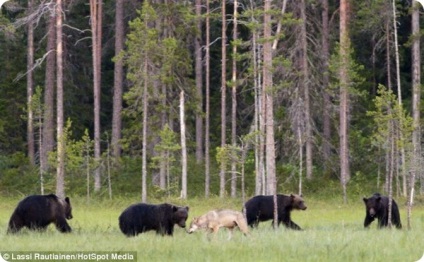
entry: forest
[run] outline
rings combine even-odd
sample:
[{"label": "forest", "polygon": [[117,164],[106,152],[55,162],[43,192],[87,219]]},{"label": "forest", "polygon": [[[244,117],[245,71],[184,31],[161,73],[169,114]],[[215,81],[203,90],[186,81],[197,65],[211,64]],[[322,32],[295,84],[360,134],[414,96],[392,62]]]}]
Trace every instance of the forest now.
[{"label": "forest", "polygon": [[229,1],[129,0],[106,1],[98,0],[9,0],[0,9],[0,192],[5,195],[55,192],[59,195],[140,196],[144,203],[149,198],[168,196],[186,197],[241,197],[278,192],[335,196],[346,202],[353,195],[368,195],[379,192],[409,199],[424,192],[421,155],[421,23],[422,6],[414,0],[317,0],[279,1],[233,0]]}]

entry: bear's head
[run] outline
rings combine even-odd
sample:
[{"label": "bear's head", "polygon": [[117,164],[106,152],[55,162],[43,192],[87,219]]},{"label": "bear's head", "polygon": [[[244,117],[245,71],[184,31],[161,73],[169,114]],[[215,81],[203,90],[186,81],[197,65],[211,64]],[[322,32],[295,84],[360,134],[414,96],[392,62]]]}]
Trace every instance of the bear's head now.
[{"label": "bear's head", "polygon": [[306,206],[304,201],[302,197],[302,195],[291,194],[290,196],[292,201],[292,206],[294,209],[305,210],[307,209],[307,206]]},{"label": "bear's head", "polygon": [[66,197],[64,202],[62,202],[63,208],[64,212],[65,210],[65,215],[66,219],[70,220],[71,219],[73,218],[72,213],[72,208],[69,197]]},{"label": "bear's head", "polygon": [[364,204],[365,202],[366,212],[372,217],[374,217],[378,212],[381,208],[381,196],[379,193],[375,193],[372,197],[368,198],[363,197]]},{"label": "bear's head", "polygon": [[186,226],[186,221],[188,217],[189,206],[185,206],[187,207],[172,206],[173,215],[173,219],[174,223],[179,225],[180,227],[185,228]]}]

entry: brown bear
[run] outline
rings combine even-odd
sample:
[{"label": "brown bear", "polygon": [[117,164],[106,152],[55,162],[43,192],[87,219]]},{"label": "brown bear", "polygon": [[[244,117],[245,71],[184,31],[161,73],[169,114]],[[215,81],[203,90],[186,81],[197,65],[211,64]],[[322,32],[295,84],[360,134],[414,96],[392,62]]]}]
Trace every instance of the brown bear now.
[{"label": "brown bear", "polygon": [[56,227],[59,231],[64,233],[72,231],[66,220],[68,219],[72,219],[72,209],[69,198],[62,199],[53,194],[48,195],[32,195],[25,198],[21,201],[19,203],[12,215],[9,222],[8,233],[17,233],[21,228],[26,227],[32,230],[45,230],[50,223],[54,223]]},{"label": "brown bear", "polygon": [[157,234],[173,236],[174,225],[176,224],[185,229],[185,224],[188,216],[189,206],[181,207],[166,203],[155,205],[141,203],[132,205],[123,211],[119,218],[119,225],[121,230],[126,236],[131,237],[150,230],[155,230]]},{"label": "brown bear", "polygon": [[[246,212],[247,223],[252,227],[258,227],[259,222],[262,221],[270,220],[274,218],[274,206],[273,195],[259,195],[252,198],[246,202],[244,207]],[[298,230],[302,230],[299,226],[291,220],[291,211],[294,209],[300,210],[304,210],[307,208],[302,197],[294,194],[288,195],[277,194],[278,218],[278,226],[281,222],[288,228]]]},{"label": "brown bear", "polygon": [[[362,198],[365,204],[366,210],[366,216],[364,222],[364,227],[367,228],[377,217],[378,221],[378,228],[387,227],[388,225],[389,198],[385,196],[381,196],[379,193],[375,193],[374,195],[369,198]],[[402,228],[399,211],[396,201],[392,199],[392,224],[396,226],[398,229]]]}]

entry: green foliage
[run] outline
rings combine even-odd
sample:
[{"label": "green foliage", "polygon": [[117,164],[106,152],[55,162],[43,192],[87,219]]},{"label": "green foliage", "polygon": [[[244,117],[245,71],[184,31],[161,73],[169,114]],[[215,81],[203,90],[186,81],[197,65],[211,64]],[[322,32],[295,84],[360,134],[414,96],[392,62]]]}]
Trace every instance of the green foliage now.
[{"label": "green foliage", "polygon": [[42,88],[39,86],[37,86],[31,100],[32,104],[30,105],[29,106],[33,112],[34,126],[39,128],[42,126],[42,122],[44,110],[44,105],[42,101],[42,97],[43,93],[42,92]]},{"label": "green foliage", "polygon": [[[147,102],[154,105],[148,108],[149,112],[148,125],[150,131],[148,141],[154,140],[163,126],[160,126],[159,116],[167,115],[173,122],[176,116],[170,112],[178,107],[178,95],[181,89],[190,97],[195,97],[193,80],[189,78],[192,73],[192,61],[188,44],[191,39],[187,28],[193,28],[194,16],[190,16],[191,9],[185,3],[174,2],[167,5],[151,3],[144,1],[142,9],[138,13],[138,17],[130,22],[130,32],[127,37],[127,49],[124,60],[128,67],[128,78],[131,82],[131,87],[124,95],[127,107],[124,111],[126,126],[124,133],[124,149],[130,148],[134,149],[141,145],[140,136],[142,126],[141,122],[143,104]],[[197,108],[197,99],[187,101],[187,110]],[[148,89],[148,101],[143,101],[143,89],[146,85]]]},{"label": "green foliage", "polygon": [[[178,94],[183,89],[187,97],[188,173],[188,191],[190,197],[204,196],[204,163],[196,163],[194,156],[194,133],[196,113],[201,109],[199,96],[194,92],[193,51],[193,38],[201,35],[204,44],[206,28],[197,29],[193,1],[169,1],[165,4],[158,1],[125,1],[125,25],[129,21],[126,51],[116,57],[125,60],[127,74],[124,90],[123,157],[115,160],[120,164],[112,167],[111,174],[114,196],[139,196],[141,186],[141,138],[143,107],[142,89],[147,83],[149,96],[148,143],[148,196],[166,198],[167,194],[156,188],[152,181],[152,172],[157,166],[153,151],[166,121],[177,128]],[[282,31],[268,39],[261,38],[263,26],[263,1],[251,1],[239,7],[239,40],[232,39],[232,2],[228,1],[227,8],[228,42],[238,47],[238,54],[226,53],[236,58],[238,71],[237,114],[237,136],[248,133],[253,119],[254,87],[260,86],[261,62],[253,69],[253,51],[261,52],[264,41],[279,40],[273,59],[275,102],[275,113],[278,181],[281,192],[296,192],[298,187],[298,169],[295,138],[291,129],[289,111],[295,89],[299,90],[299,31],[300,19],[296,1],[288,1],[285,15],[278,7],[270,11],[273,25],[282,24]],[[377,83],[387,82],[386,33],[393,37],[391,1],[375,0],[371,1],[350,1],[352,14],[350,26],[351,40],[349,74],[349,90],[351,97],[349,137],[352,180],[349,184],[349,194],[356,195],[376,190],[377,170],[383,158],[378,148],[384,144],[384,135],[388,114],[379,111],[380,118],[365,113],[379,107],[372,103]],[[7,194],[39,193],[39,177],[37,167],[31,167],[26,158],[26,109],[31,106],[37,120],[42,120],[46,60],[33,71],[36,88],[31,105],[27,105],[25,78],[15,81],[16,76],[26,72],[27,38],[26,26],[15,28],[12,23],[25,16],[27,1],[10,1],[11,8],[2,7],[0,17],[0,171],[0,192]],[[77,0],[65,3],[67,19],[64,29],[65,71],[65,117],[72,120],[72,129],[68,129],[66,173],[67,192],[77,195],[85,195],[86,174],[94,169],[90,135],[93,131],[92,57],[89,9],[87,1]],[[321,142],[322,122],[322,76],[321,29],[319,1],[306,1],[308,45],[308,57],[311,73],[310,77],[311,115],[314,127],[314,179],[304,182],[304,193],[325,197],[341,195],[338,178],[337,131],[338,120],[333,111],[330,142],[334,152],[327,161],[332,163],[333,169],[323,171],[322,166]],[[216,148],[220,143],[221,63],[221,1],[210,1],[212,13],[207,15],[211,18],[211,87],[211,157],[211,185],[212,195],[216,194],[219,187],[219,161],[241,161],[239,147]],[[104,1],[103,25],[101,130],[110,130],[111,124],[114,44],[113,46],[115,1]],[[402,86],[409,87],[411,80],[410,40],[419,36],[410,34],[410,1],[395,1],[397,12],[401,78]],[[334,54],[331,63],[331,85],[330,92],[333,110],[338,100],[340,58],[338,54],[340,47],[335,43],[339,38],[338,31],[331,27],[329,39]],[[46,34],[49,15],[39,16],[35,30],[35,59],[40,62],[46,53]],[[246,188],[249,194],[254,194],[255,158],[253,150],[249,150],[244,163],[246,171]],[[51,158],[52,169],[45,175],[46,192],[55,192],[55,154]],[[178,195],[178,169],[179,155],[176,151],[171,158],[175,180],[170,186],[173,195]],[[405,112],[410,108],[411,88],[403,88],[402,96]],[[336,15],[339,6],[337,1],[330,1],[329,12]],[[407,150],[410,146],[410,136],[396,142]],[[402,122],[405,133],[410,134],[410,120]],[[257,49],[253,50],[253,34],[257,34]],[[100,198],[108,192],[102,190],[96,197]],[[100,164],[104,170],[105,154]],[[108,182],[102,175],[103,186]],[[385,26],[388,21],[390,27],[388,32]],[[34,126],[40,128],[40,121]],[[147,71],[143,70],[147,61]],[[232,66],[227,66],[228,74]],[[102,143],[103,153],[106,146]],[[258,79],[252,77],[257,73]]]},{"label": "green foliage", "polygon": [[[374,100],[375,106],[375,111],[368,111],[367,114],[373,118],[375,125],[374,134],[373,134],[375,146],[388,149],[389,145],[387,143],[389,140],[389,136],[393,136],[395,134],[402,134],[403,140],[399,135],[396,140],[397,147],[410,148],[413,128],[413,120],[398,102],[396,96],[392,90],[387,90],[385,86],[379,84],[378,93]],[[390,126],[394,126],[395,130]]]},{"label": "green foliage", "polygon": [[[348,86],[343,88],[348,88],[351,99],[355,98],[357,96],[364,96],[366,91],[359,88],[364,84],[365,78],[363,77],[364,73],[364,66],[360,64],[355,60],[355,56],[354,51],[349,44],[346,51],[348,55],[347,61],[350,63],[347,66]],[[334,49],[335,51],[332,55],[330,61],[329,67],[331,83],[329,91],[333,95],[337,94],[340,87],[340,69],[343,65],[343,60],[340,54],[340,44],[338,43]]]},{"label": "green foliage", "polygon": [[[157,46],[158,32],[154,27],[148,26],[157,19],[157,15],[154,9],[150,6],[149,1],[144,1],[142,11],[138,11],[139,17],[138,17],[129,23],[131,31],[127,36],[127,40],[126,44],[128,49],[126,53],[125,60],[129,70],[127,76],[130,81],[132,81],[135,86],[139,86],[142,80],[146,81],[148,76],[140,74],[143,72],[140,70],[143,66],[146,58],[149,57],[149,53],[153,53]],[[129,99],[130,95],[128,94],[123,98]],[[133,91],[139,90],[139,88],[132,88]]]},{"label": "green foliage", "polygon": [[178,184],[179,176],[174,175],[181,173],[178,171],[179,167],[175,165],[176,160],[175,156],[177,152],[181,147],[178,143],[176,135],[168,125],[166,124],[159,134],[161,142],[155,145],[155,151],[157,152],[157,156],[152,157],[152,161],[151,166],[152,169],[157,169],[161,167],[166,175],[165,180],[167,183],[167,188],[163,191],[160,187],[154,188],[154,196],[157,197],[164,191],[166,191],[162,193],[174,194],[179,192],[179,182]]},{"label": "green foliage", "polygon": [[[365,1],[357,2],[357,15],[359,19],[354,19],[355,27],[361,30],[370,34],[374,34],[374,37],[379,38],[383,37],[383,33],[384,34],[388,33],[381,30],[382,26],[388,21],[392,22],[393,17],[392,2],[387,1],[383,0],[376,0],[372,1]],[[375,15],[377,13],[380,15]]]},{"label": "green foliage", "polygon": [[[176,133],[166,124],[164,128],[161,130],[159,135],[161,140],[158,144],[155,145],[155,150],[160,156],[153,157],[152,160],[153,160],[152,167],[157,167],[159,162],[163,161],[170,165],[176,161],[174,154],[175,156],[176,151],[180,150],[181,146],[179,145],[177,140]],[[164,160],[163,156],[167,156]],[[159,153],[164,153],[163,155]]]},{"label": "green foliage", "polygon": [[22,31],[17,31],[10,32],[9,30],[12,25],[7,22],[7,30],[3,30],[1,25],[6,19],[0,14],[0,54],[1,59],[0,64],[0,126],[0,155],[11,155],[20,152],[25,152],[26,146],[25,140],[26,134],[25,122],[21,117],[24,113],[26,106],[26,86],[24,81],[14,81],[15,77],[21,72],[25,71],[26,60],[25,41],[23,41],[24,36]]},{"label": "green foliage", "polygon": [[[143,86],[145,85],[152,89],[153,82],[158,78],[153,74],[147,74],[153,69],[147,70],[153,66],[153,58],[149,56],[154,54],[157,46],[158,32],[155,28],[150,25],[158,18],[155,11],[151,6],[148,1],[144,1],[142,10],[138,12],[138,17],[129,23],[131,32],[127,36],[127,48],[124,61],[128,68],[127,78],[132,84],[129,90],[122,96],[128,106],[123,112],[126,119],[126,128],[123,133],[124,137],[123,141],[123,150],[131,148],[135,145],[142,145],[141,137],[141,116],[144,114],[142,104],[148,102],[143,100]],[[139,151],[141,146],[136,146]],[[133,151],[131,154],[138,153]]]},{"label": "green foliage", "polygon": [[398,152],[402,151],[405,155],[406,163],[402,163],[403,167],[402,167],[405,171],[409,161],[409,156],[412,152],[412,142],[413,120],[403,108],[402,104],[398,103],[396,96],[392,90],[388,90],[385,86],[379,85],[377,92],[378,96],[374,98],[375,109],[367,112],[367,115],[372,117],[375,124],[372,135],[372,143],[378,153],[380,150],[380,158],[385,160],[386,168],[389,167],[391,172],[396,170],[390,163],[398,161]]},{"label": "green foliage", "polygon": [[37,169],[30,166],[27,158],[23,153],[17,153],[10,156],[0,156],[0,193],[3,195],[24,195],[28,193],[39,193],[39,179],[37,173]]},{"label": "green foliage", "polygon": [[[64,128],[63,137],[65,153],[65,186],[66,190],[74,193],[80,195],[86,194],[86,187],[84,186],[86,183],[86,170],[91,171],[95,169],[93,153],[93,148],[94,142],[90,139],[87,128],[83,136],[80,141],[73,138],[71,127],[72,127],[72,121],[68,119]],[[57,162],[57,152],[54,151],[49,154],[49,165],[53,168],[50,170],[56,170]]]}]

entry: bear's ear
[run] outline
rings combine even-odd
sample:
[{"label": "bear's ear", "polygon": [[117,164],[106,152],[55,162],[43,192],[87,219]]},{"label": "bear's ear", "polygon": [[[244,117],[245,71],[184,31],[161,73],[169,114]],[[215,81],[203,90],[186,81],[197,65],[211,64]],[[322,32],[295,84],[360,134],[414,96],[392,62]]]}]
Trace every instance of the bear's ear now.
[{"label": "bear's ear", "polygon": [[364,203],[367,203],[368,199],[364,197],[363,199]]},{"label": "bear's ear", "polygon": [[186,206],[185,208],[188,213],[189,210],[189,206]]},{"label": "bear's ear", "polygon": [[178,207],[173,205],[172,208],[173,213],[174,212],[178,211]]},{"label": "bear's ear", "polygon": [[381,196],[379,196],[375,199],[378,201],[382,200],[381,199]]},{"label": "bear's ear", "polygon": [[290,194],[291,199],[292,198],[295,198],[295,195],[294,194]]},{"label": "bear's ear", "polygon": [[66,197],[65,200],[65,202],[69,204],[70,206],[70,201],[69,197]]}]

